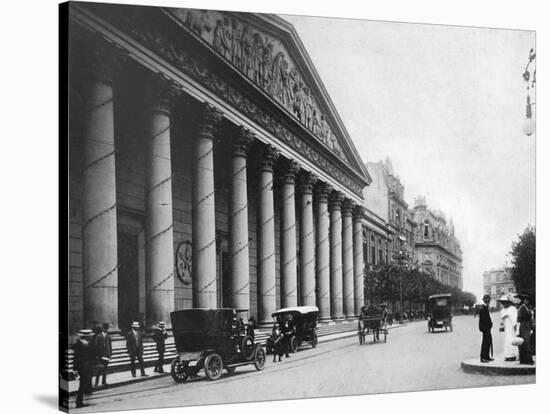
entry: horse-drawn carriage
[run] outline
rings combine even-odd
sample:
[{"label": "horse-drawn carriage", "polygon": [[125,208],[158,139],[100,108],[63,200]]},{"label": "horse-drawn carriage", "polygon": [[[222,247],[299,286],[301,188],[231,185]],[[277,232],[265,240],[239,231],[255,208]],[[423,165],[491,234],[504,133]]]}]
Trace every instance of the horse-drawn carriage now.
[{"label": "horse-drawn carriage", "polygon": [[386,318],[387,314],[385,307],[385,305],[371,305],[368,307],[363,307],[358,319],[358,333],[360,346],[361,345],[365,344],[365,338],[371,331],[373,336],[373,342],[380,341],[380,334],[382,334],[385,343],[387,340],[388,330]]}]

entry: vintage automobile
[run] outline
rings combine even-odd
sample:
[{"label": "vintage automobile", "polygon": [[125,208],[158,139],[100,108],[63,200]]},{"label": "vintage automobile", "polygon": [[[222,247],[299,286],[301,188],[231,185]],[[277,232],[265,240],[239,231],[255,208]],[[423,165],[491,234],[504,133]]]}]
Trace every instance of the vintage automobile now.
[{"label": "vintage automobile", "polygon": [[253,364],[257,370],[263,370],[266,359],[266,351],[260,344],[255,343],[252,337],[244,334],[238,325],[237,313],[233,308],[222,308],[220,309],[188,309],[172,312],[171,319],[176,348],[178,355],[173,361],[171,367],[171,374],[174,380],[179,383],[185,382],[188,378],[198,376],[199,371],[203,368],[207,379],[216,380],[220,378],[224,369],[230,374],[234,372],[236,367]]},{"label": "vintage automobile", "polygon": [[[282,332],[286,332],[290,335],[289,344],[291,353],[295,353],[302,344],[309,343],[314,349],[317,345],[318,340],[316,331],[319,309],[315,306],[298,306],[285,308],[278,310],[272,314],[276,324],[278,324]],[[273,353],[273,344],[269,338],[266,343],[266,349],[268,353]],[[288,323],[288,326],[284,326]]]},{"label": "vintage automobile", "polygon": [[429,312],[428,319],[428,328],[429,332],[434,332],[436,328],[439,329],[443,329],[453,331],[451,307],[451,294],[444,293],[442,294],[436,294],[429,296],[428,305]]}]

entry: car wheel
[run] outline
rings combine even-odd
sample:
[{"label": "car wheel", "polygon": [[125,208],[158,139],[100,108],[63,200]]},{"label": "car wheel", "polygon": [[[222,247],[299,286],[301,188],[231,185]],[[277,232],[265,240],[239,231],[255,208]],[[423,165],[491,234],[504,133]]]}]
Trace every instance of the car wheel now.
[{"label": "car wheel", "polygon": [[179,383],[183,383],[184,382],[188,379],[189,375],[187,371],[187,363],[185,362],[180,361],[178,357],[172,361],[171,368],[171,375],[175,382]]},{"label": "car wheel", "polygon": [[209,380],[216,380],[220,378],[222,374],[223,368],[223,362],[220,356],[216,353],[212,353],[207,356],[204,363],[205,374]]},{"label": "car wheel", "polygon": [[265,350],[261,347],[258,346],[255,351],[254,356],[254,364],[255,368],[259,371],[263,370],[265,365],[266,359],[266,355]]},{"label": "car wheel", "polygon": [[313,333],[311,344],[313,348],[316,348],[318,342],[318,338],[316,333]]},{"label": "car wheel", "polygon": [[290,340],[290,350],[292,353],[296,353],[298,349],[298,341],[296,337],[294,336],[292,336]]},{"label": "car wheel", "polygon": [[254,341],[251,336],[246,336],[242,338],[241,345],[241,350],[244,358],[248,361],[252,360],[254,357],[255,346],[254,345]]}]

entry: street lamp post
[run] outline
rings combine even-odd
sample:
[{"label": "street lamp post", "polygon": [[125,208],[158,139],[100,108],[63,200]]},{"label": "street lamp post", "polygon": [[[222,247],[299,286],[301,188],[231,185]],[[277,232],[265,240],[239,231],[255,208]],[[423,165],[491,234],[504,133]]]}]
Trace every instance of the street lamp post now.
[{"label": "street lamp post", "polygon": [[531,102],[530,91],[531,88],[534,88],[536,81],[536,70],[537,69],[533,68],[531,73],[530,65],[535,61],[536,55],[533,48],[529,52],[528,62],[523,73],[523,78],[526,83],[527,94],[526,103],[526,118],[524,122],[523,128],[523,132],[528,136],[532,135],[535,131],[536,127],[536,123],[533,114],[533,110],[532,106],[535,105],[535,102]]}]

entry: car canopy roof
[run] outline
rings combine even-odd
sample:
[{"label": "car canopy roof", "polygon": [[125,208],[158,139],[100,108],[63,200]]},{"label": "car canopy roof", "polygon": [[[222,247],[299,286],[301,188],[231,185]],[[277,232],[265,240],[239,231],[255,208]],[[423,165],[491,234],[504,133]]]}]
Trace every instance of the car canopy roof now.
[{"label": "car canopy roof", "polygon": [[295,307],[289,307],[280,309],[273,313],[272,316],[275,316],[280,314],[289,313],[298,313],[302,314],[315,313],[319,312],[319,311],[318,307],[314,306],[297,306]]}]

